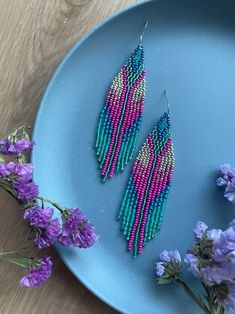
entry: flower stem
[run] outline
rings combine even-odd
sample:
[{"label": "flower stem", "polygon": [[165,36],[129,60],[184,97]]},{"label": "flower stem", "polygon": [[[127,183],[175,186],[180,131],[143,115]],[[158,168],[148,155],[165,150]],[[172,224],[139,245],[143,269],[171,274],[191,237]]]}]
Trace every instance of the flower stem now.
[{"label": "flower stem", "polygon": [[56,208],[62,213],[66,211],[66,208],[63,207],[57,203],[54,202],[41,196],[37,196],[37,199],[41,200],[43,204],[44,202],[47,203],[48,203],[52,205]]},{"label": "flower stem", "polygon": [[202,284],[206,293],[206,299],[207,299],[210,310],[210,313],[212,314],[216,314],[217,312],[217,305],[213,300],[213,291],[203,283]]},{"label": "flower stem", "polygon": [[[61,213],[66,214],[67,211],[66,208],[60,205],[59,204],[52,201],[41,196],[37,196],[37,200],[41,200],[43,206],[45,201],[46,204],[47,203],[51,204],[53,206],[58,209]],[[15,192],[9,184],[4,180],[0,179],[0,187],[10,194],[10,195],[14,198],[19,202],[19,201]],[[30,204],[27,202],[20,205],[25,209],[30,208],[28,207],[33,206],[33,204]]]},{"label": "flower stem", "polygon": [[[32,259],[30,258],[19,256],[16,254],[15,253],[17,253],[23,250],[27,249],[28,248],[23,248],[21,249],[15,250],[13,251],[3,252],[3,250],[0,250],[0,260],[8,261],[9,262],[18,266],[22,267],[27,268],[31,265],[32,261]],[[14,257],[10,256],[13,254],[15,254],[15,256],[16,257],[12,256]]]},{"label": "flower stem", "polygon": [[10,186],[5,181],[0,179],[0,187],[10,194],[11,196],[17,200],[17,196],[16,195]]},{"label": "flower stem", "polygon": [[178,284],[185,290],[186,294],[191,297],[198,306],[202,309],[204,313],[209,314],[211,314],[208,308],[207,307],[201,300],[193,291],[185,282],[180,279],[176,279],[175,282]]},{"label": "flower stem", "polygon": [[2,256],[0,259],[1,260],[3,260],[18,266],[25,268],[29,268],[32,264],[32,262],[33,262],[31,258],[21,257],[16,257]]},{"label": "flower stem", "polygon": [[4,256],[20,252],[21,251],[28,249],[26,246],[25,248],[23,248],[16,250],[5,252],[2,251],[4,250],[0,250],[0,257],[1,259],[3,255]]}]

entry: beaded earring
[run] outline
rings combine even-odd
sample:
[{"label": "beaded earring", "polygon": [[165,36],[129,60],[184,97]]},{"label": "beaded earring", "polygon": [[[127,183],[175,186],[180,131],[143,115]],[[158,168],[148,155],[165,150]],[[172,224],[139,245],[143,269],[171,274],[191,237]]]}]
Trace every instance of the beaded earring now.
[{"label": "beaded earring", "polygon": [[142,252],[143,246],[151,239],[155,237],[156,233],[160,229],[166,204],[167,198],[171,183],[174,166],[174,156],[170,124],[169,104],[166,91],[164,92],[167,102],[167,112],[164,113],[151,133],[149,133],[147,138],[140,150],[134,164],[121,207],[118,218],[121,219],[121,230],[128,241],[128,248],[129,252],[133,247],[134,256]]},{"label": "beaded earring", "polygon": [[120,71],[113,81],[107,96],[105,104],[101,112],[98,126],[96,144],[97,156],[101,171],[101,175],[103,178],[103,182],[105,182],[108,176],[111,179],[115,172],[119,172],[123,171],[127,163],[131,160],[136,144],[142,119],[145,95],[145,85],[146,87],[144,64],[144,51],[142,43],[144,33],[147,27],[148,21],[146,21],[143,32],[140,37],[139,42],[135,50],[130,57],[122,67]]}]

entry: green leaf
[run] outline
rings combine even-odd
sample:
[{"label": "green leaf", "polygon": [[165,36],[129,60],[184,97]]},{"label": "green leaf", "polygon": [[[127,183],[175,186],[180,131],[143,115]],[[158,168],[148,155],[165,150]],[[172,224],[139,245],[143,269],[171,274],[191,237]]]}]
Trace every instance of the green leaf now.
[{"label": "green leaf", "polygon": [[25,268],[29,268],[31,266],[32,262],[32,260],[28,258],[17,258],[5,257],[1,259],[3,260],[7,260],[9,262],[21,267]]},{"label": "green leaf", "polygon": [[163,284],[161,285],[165,284],[168,284],[172,281],[168,278],[160,277],[162,278],[159,278],[157,282],[159,284]]}]

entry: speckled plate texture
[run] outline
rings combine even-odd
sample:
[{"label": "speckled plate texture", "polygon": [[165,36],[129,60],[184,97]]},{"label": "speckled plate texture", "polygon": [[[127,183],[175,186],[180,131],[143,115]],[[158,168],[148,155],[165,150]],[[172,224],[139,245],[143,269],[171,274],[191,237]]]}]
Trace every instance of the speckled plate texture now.
[{"label": "speckled plate texture", "polygon": [[[96,226],[101,241],[90,249],[84,250],[56,246],[61,257],[77,278],[81,281],[97,296],[121,312],[137,314],[157,313],[162,314],[200,313],[185,294],[173,285],[159,286],[155,283],[154,271],[154,263],[160,250],[178,248],[183,255],[193,240],[192,230],[197,220],[203,220],[211,227],[219,227],[224,228],[234,215],[231,204],[225,201],[221,191],[215,186],[216,170],[219,164],[223,162],[235,163],[235,157],[232,153],[234,142],[235,122],[235,2],[226,0],[160,0],[141,3],[118,14],[98,26],[70,51],[57,69],[48,86],[39,109],[34,131],[34,138],[37,144],[33,156],[35,167],[35,179],[40,186],[41,194],[69,207],[80,206]],[[150,241],[141,255],[136,258],[126,251],[126,242],[119,229],[120,225],[116,218],[133,162],[128,163],[124,173],[115,176],[104,185],[101,181],[94,148],[98,118],[112,79],[135,48],[145,20],[150,22],[144,37],[143,45],[145,50],[147,89],[143,120],[135,156],[144,140],[165,110],[165,104],[161,93],[167,88],[171,107],[171,120],[176,159],[175,172],[161,231],[154,240]],[[197,285],[192,276],[186,273],[186,279],[193,285]]]}]

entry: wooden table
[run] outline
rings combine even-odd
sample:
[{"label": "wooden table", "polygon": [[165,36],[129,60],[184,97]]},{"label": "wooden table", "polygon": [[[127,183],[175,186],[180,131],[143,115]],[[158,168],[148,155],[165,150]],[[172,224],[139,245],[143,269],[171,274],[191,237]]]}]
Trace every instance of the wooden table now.
[{"label": "wooden table", "polygon": [[[22,123],[28,123],[32,125],[43,92],[52,73],[64,55],[75,42],[92,27],[103,19],[131,3],[137,2],[133,0],[0,0],[0,134],[0,138],[15,127]],[[24,289],[19,287],[19,280],[23,274],[23,270],[6,263],[1,262],[0,275],[0,314],[30,313],[55,314],[86,313],[116,313],[112,309],[100,301],[85,288],[70,272],[64,265],[52,248],[48,253],[52,255],[55,265],[52,277],[46,284],[39,288],[31,289]],[[0,224],[0,248],[7,250],[23,247],[27,244],[27,227],[22,218],[22,213],[13,199],[0,190],[0,211],[1,215]],[[33,247],[28,252],[29,256],[35,255]]]}]

